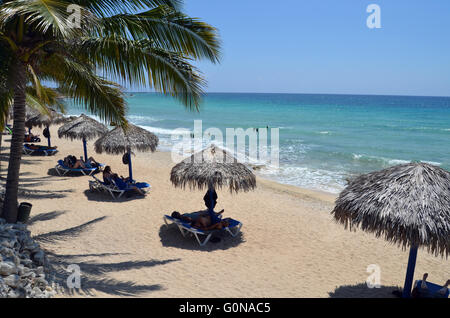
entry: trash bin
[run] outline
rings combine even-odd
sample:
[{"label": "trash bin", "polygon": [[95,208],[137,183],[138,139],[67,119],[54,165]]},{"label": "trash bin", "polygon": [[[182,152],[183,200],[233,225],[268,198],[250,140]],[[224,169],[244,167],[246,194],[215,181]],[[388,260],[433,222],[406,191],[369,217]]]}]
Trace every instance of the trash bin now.
[{"label": "trash bin", "polygon": [[27,223],[27,222],[29,219],[30,214],[32,206],[32,204],[31,203],[23,202],[19,205],[18,212],[18,216],[17,221],[23,223]]}]

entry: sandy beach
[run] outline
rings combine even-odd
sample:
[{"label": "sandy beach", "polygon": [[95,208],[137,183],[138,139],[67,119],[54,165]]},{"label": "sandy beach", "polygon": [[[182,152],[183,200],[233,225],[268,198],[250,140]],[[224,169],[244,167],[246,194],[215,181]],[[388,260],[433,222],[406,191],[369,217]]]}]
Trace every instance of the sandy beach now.
[{"label": "sandy beach", "polygon": [[[64,270],[69,264],[78,264],[81,270],[81,289],[74,292],[63,290],[57,297],[118,297],[391,297],[391,290],[403,284],[409,252],[363,231],[350,232],[334,221],[330,213],[333,208],[335,196],[281,184],[258,178],[256,191],[231,195],[227,189],[219,190],[216,210],[225,209],[224,216],[239,220],[244,224],[241,235],[236,238],[223,234],[220,242],[200,247],[193,237],[184,239],[176,227],[164,225],[163,216],[175,210],[184,213],[204,209],[203,200],[204,191],[178,190],[170,184],[169,173],[174,164],[168,152],[137,153],[133,160],[134,177],[139,181],[150,182],[152,189],[146,198],[124,198],[117,201],[105,194],[89,192],[88,182],[91,178],[87,176],[58,176],[54,170],[56,161],[70,154],[82,156],[82,142],[57,138],[57,126],[51,128],[52,143],[58,146],[59,153],[51,157],[23,156],[21,168],[21,201],[31,202],[33,206],[29,229],[34,237],[47,252],[55,278],[63,282],[69,273]],[[450,261],[429,254],[420,248],[417,262],[415,280],[428,271],[429,281],[441,284],[450,277]],[[121,162],[121,156],[101,155],[95,154],[92,140],[88,145],[88,154],[109,165],[119,174],[127,175],[129,169]],[[365,282],[368,276],[367,267],[376,263],[381,271],[381,288],[368,289]],[[9,136],[4,136],[2,155],[2,177],[6,176]],[[34,133],[42,134],[41,130],[33,129]],[[40,144],[47,144],[45,137]]]}]

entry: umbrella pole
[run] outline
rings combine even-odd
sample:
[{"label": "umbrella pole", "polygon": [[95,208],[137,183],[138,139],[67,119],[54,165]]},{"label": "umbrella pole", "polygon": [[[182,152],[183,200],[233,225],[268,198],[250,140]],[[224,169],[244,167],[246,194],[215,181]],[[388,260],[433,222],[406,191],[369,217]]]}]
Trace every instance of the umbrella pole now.
[{"label": "umbrella pole", "polygon": [[87,153],[87,145],[86,140],[87,139],[83,138],[83,142],[84,152],[85,162],[89,161],[88,160]]},{"label": "umbrella pole", "polygon": [[415,268],[418,249],[418,247],[414,246],[413,245],[410,249],[408,264],[404,287],[402,295],[403,298],[410,298]]},{"label": "umbrella pole", "polygon": [[49,133],[48,142],[48,147],[51,147],[51,140],[49,127],[47,127]]},{"label": "umbrella pole", "polygon": [[129,174],[129,182],[131,183],[133,182],[132,169],[131,156],[131,152],[132,151],[128,150],[128,158]]}]

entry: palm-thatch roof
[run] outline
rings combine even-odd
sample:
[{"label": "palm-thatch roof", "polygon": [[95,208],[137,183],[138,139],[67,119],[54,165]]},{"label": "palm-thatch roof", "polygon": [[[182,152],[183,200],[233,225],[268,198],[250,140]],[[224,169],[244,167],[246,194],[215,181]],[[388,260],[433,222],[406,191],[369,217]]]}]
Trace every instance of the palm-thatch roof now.
[{"label": "palm-thatch roof", "polygon": [[402,246],[404,249],[408,246],[426,247],[428,251],[437,255],[448,256],[450,252],[450,172],[438,167],[425,163],[409,163],[388,168],[381,171],[366,174],[354,179],[341,193],[336,201],[336,205],[332,213],[337,221],[347,226],[359,226],[362,230],[374,233],[377,237],[384,236],[386,240]]},{"label": "palm-thatch roof", "polygon": [[58,134],[59,138],[63,137],[72,139],[84,139],[88,140],[93,139],[104,134],[108,131],[107,127],[103,124],[88,116],[81,114],[80,116],[73,120],[62,125],[58,130]]},{"label": "palm-thatch roof", "polygon": [[49,126],[52,124],[60,124],[65,122],[66,121],[65,117],[61,114],[52,109],[49,109],[49,114],[41,114],[39,113],[33,116],[28,119],[27,120],[25,124],[28,127],[33,127],[37,126],[40,127],[45,126]]},{"label": "palm-thatch roof", "polygon": [[200,189],[212,187],[219,188],[228,185],[231,192],[240,190],[247,191],[254,189],[256,186],[256,178],[252,171],[243,164],[238,162],[236,158],[224,150],[214,145],[211,145],[205,149],[187,158],[176,165],[171,169],[171,181],[174,186],[185,188],[187,184],[192,189]]},{"label": "palm-thatch roof", "polygon": [[[31,118],[32,117],[39,115],[40,113],[39,111],[26,105],[25,108],[25,119],[27,120]],[[11,119],[15,118],[14,117],[14,108],[12,107],[10,107],[8,111],[8,117]]]},{"label": "palm-thatch roof", "polygon": [[107,133],[98,139],[95,143],[95,152],[100,153],[105,152],[111,154],[118,154],[127,152],[129,150],[136,150],[144,152],[147,151],[155,151],[159,141],[158,137],[154,134],[144,129],[129,123],[125,131],[122,127],[117,127]]}]

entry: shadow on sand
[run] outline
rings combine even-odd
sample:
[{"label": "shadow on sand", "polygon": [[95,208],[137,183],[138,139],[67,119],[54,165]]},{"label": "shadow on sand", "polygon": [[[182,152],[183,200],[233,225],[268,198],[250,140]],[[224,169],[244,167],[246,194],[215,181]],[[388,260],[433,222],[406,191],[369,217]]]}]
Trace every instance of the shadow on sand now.
[{"label": "shadow on sand", "polygon": [[33,216],[28,220],[27,225],[32,225],[38,222],[41,222],[50,220],[55,219],[59,216],[67,212],[68,211],[53,211],[51,212],[41,213]]},{"label": "shadow on sand", "polygon": [[[224,231],[218,231],[214,233],[210,241],[204,246],[200,246],[196,239],[193,235],[186,234],[186,237],[183,237],[178,227],[174,224],[170,224],[167,227],[165,224],[160,227],[159,234],[161,242],[164,247],[173,247],[182,249],[204,251],[208,252],[218,250],[226,250],[230,248],[233,248],[245,242],[242,232],[235,237],[233,237],[228,233]],[[219,238],[221,241],[214,242],[213,238]],[[204,237],[199,238],[203,241]]]},{"label": "shadow on sand", "polygon": [[[29,158],[29,159],[22,157],[21,160],[21,164],[35,164],[36,162],[40,162],[43,160],[38,158],[40,157],[35,158],[37,157]],[[8,163],[9,161],[9,155],[5,154],[2,154],[0,157],[0,162],[3,162]],[[7,169],[7,164],[6,164],[3,169]]]},{"label": "shadow on sand", "polygon": [[56,231],[38,235],[33,237],[36,241],[40,242],[50,243],[67,240],[79,235],[83,232],[87,230],[90,226],[103,220],[107,217],[103,216],[85,223],[78,226],[59,231]]},{"label": "shadow on sand", "polygon": [[84,191],[84,194],[89,201],[104,202],[119,202],[117,203],[129,201],[140,200],[147,198],[141,195],[131,193],[129,194],[126,193],[122,195],[119,199],[114,199],[110,194],[106,192],[92,191],[88,189]]},{"label": "shadow on sand", "polygon": [[397,298],[392,292],[400,288],[396,286],[382,286],[379,288],[369,288],[366,283],[362,283],[355,285],[346,285],[337,287],[334,291],[329,293],[329,298]]},{"label": "shadow on sand", "polygon": [[[44,185],[49,182],[53,182],[55,180],[49,176],[39,177],[35,177],[36,173],[30,172],[20,173],[19,180],[19,186],[18,197],[22,199],[48,199],[63,198],[67,196],[67,194],[74,191],[70,189],[64,190],[37,190],[36,188]],[[2,176],[0,184],[3,187],[5,187],[6,181],[6,176]]]},{"label": "shadow on sand", "polygon": [[[115,279],[105,278],[105,274],[114,272],[150,268],[156,266],[161,266],[176,261],[180,261],[180,259],[133,261],[129,261],[114,263],[106,263],[88,262],[77,259],[87,257],[102,257],[106,255],[118,255],[121,253],[110,253],[77,255],[59,255],[52,253],[47,253],[49,259],[51,264],[50,273],[54,282],[58,283],[61,292],[73,295],[82,292],[89,295],[93,295],[90,290],[94,289],[101,292],[117,296],[136,296],[142,293],[163,290],[162,286],[158,284],[148,285],[140,285],[130,281],[119,281]],[[67,280],[72,273],[67,270],[68,266],[75,264],[79,266],[81,276],[80,285],[80,289],[69,289],[67,286]]]},{"label": "shadow on sand", "polygon": [[[93,288],[97,291],[117,296],[136,296],[142,293],[155,291],[164,289],[161,285],[157,284],[147,285],[137,284],[131,281],[122,281],[105,277],[108,273],[131,270],[148,268],[156,266],[161,266],[181,259],[156,260],[128,261],[113,263],[96,262],[84,259],[89,258],[98,257],[101,261],[103,257],[127,254],[129,253],[111,253],[60,255],[46,250],[48,262],[48,276],[52,282],[57,284],[56,288],[59,293],[67,294],[76,296],[81,293],[88,295],[93,295],[91,291]],[[38,243],[52,243],[69,240],[79,236],[93,225],[107,218],[104,216],[82,224],[78,226],[59,231],[55,231],[38,235],[33,237]],[[75,272],[67,269],[72,265],[78,265],[80,270],[80,289],[69,288],[67,283],[71,274]],[[30,224],[55,218],[66,212],[64,211],[52,211],[54,212],[41,213],[30,220]]]}]

